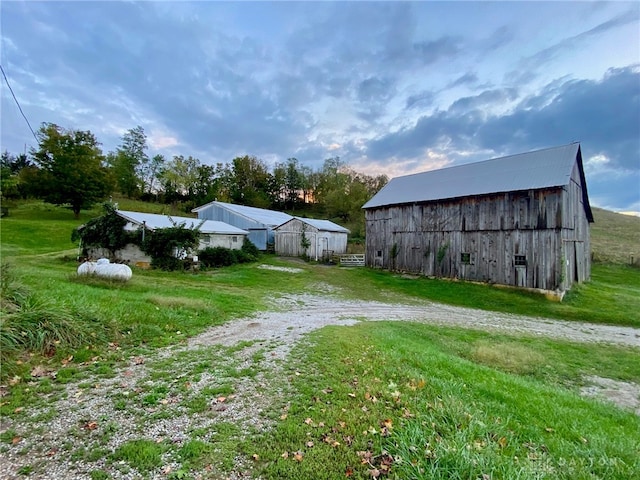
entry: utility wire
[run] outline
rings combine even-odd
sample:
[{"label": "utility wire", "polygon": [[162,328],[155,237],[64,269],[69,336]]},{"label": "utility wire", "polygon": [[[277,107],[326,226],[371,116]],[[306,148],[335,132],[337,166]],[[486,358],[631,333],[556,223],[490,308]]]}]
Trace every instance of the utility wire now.
[{"label": "utility wire", "polygon": [[38,137],[36,135],[21,107],[14,93],[10,84],[3,68],[0,63],[0,69],[7,85],[19,110],[27,124],[37,143],[39,143]]}]

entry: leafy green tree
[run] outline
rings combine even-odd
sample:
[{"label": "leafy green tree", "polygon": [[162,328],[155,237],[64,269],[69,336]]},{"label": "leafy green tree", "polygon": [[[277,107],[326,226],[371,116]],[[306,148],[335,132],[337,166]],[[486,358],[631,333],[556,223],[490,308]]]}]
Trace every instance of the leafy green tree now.
[{"label": "leafy green tree", "polygon": [[145,189],[144,180],[144,174],[149,163],[149,158],[146,153],[147,148],[146,137],[144,130],[141,125],[129,130],[123,135],[121,144],[116,151],[116,152],[108,157],[109,162],[118,190],[123,194],[131,198],[137,197]]},{"label": "leafy green tree", "polygon": [[175,157],[170,161],[165,164],[158,176],[159,180],[163,187],[164,192],[165,202],[169,203],[181,200],[189,199],[195,192],[198,185],[200,161],[196,158],[190,156],[186,158],[181,155]]},{"label": "leafy green tree", "polygon": [[146,163],[141,166],[141,175],[143,187],[143,195],[152,196],[158,194],[159,184],[159,175],[163,168],[166,162],[165,157],[161,154],[156,154]]},{"label": "leafy green tree", "polygon": [[242,157],[237,157],[233,159],[230,171],[229,185],[231,201],[238,204],[267,208],[270,206],[270,196],[269,192],[270,184],[270,174],[265,163],[253,156],[246,155]]},{"label": "leafy green tree", "polygon": [[199,206],[207,203],[217,198],[220,190],[220,185],[221,181],[216,172],[216,166],[202,164],[197,167],[197,176],[192,197],[193,204]]},{"label": "leafy green tree", "polygon": [[103,163],[104,158],[96,138],[90,131],[68,130],[51,123],[44,123],[38,131],[39,148],[31,151],[32,158],[40,168],[38,176],[39,192],[46,202],[58,205],[69,204],[75,216],[79,217],[80,210],[89,208],[99,201],[103,200],[111,191],[111,186],[108,182],[108,175]]},{"label": "leafy green tree", "polygon": [[28,178],[28,173],[32,173],[38,169],[34,165],[28,158],[26,154],[13,155],[6,151],[0,156],[0,196],[5,199],[12,198],[24,197],[27,190],[27,186],[24,181]]}]

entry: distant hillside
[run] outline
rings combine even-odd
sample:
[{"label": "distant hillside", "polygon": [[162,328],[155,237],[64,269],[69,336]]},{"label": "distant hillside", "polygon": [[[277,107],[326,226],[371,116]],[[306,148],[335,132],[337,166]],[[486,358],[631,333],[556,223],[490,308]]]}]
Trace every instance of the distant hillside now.
[{"label": "distant hillside", "polygon": [[598,208],[593,208],[594,222],[591,226],[591,241],[592,253],[594,261],[603,262],[623,263],[627,264],[631,263],[631,257],[636,266],[640,266],[640,217],[629,216]]}]

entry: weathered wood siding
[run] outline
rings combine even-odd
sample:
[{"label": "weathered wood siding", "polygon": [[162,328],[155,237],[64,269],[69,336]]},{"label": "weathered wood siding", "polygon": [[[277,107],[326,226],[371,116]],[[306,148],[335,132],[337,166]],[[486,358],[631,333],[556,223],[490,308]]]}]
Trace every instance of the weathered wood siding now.
[{"label": "weathered wood siding", "polygon": [[579,184],[574,188],[573,184],[568,187],[497,194],[417,204],[382,207],[366,210],[366,261],[368,266],[418,273],[429,276],[446,277],[549,290],[567,289],[574,282],[588,278],[590,270],[588,232],[589,225],[581,205],[582,195]]},{"label": "weathered wood siding", "polygon": [[301,256],[305,254],[301,244],[303,229],[304,224],[305,233],[310,245],[306,253],[310,258],[323,258],[331,252],[337,254],[346,253],[347,245],[347,234],[340,232],[331,232],[320,230],[297,219],[293,219],[278,227],[275,231],[275,252],[280,255],[287,256]]},{"label": "weathered wood siding", "polygon": [[583,194],[583,187],[578,165],[575,164],[569,184],[563,191],[563,201],[564,219],[562,233],[562,260],[563,266],[562,289],[567,290],[575,283],[580,283],[590,279],[591,267],[590,224],[585,214],[585,208]]}]

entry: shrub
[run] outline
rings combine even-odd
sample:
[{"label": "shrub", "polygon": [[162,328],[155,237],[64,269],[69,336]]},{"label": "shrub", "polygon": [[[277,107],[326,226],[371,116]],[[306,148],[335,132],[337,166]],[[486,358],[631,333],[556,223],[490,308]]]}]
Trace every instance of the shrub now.
[{"label": "shrub", "polygon": [[249,263],[253,262],[257,260],[257,257],[243,250],[238,250],[234,251],[237,263]]},{"label": "shrub", "polygon": [[214,268],[228,266],[238,263],[236,252],[233,250],[222,247],[209,247],[202,250],[198,253],[198,257],[200,264],[206,268]]},{"label": "shrub", "polygon": [[245,253],[254,257],[254,260],[257,260],[260,255],[260,252],[258,248],[246,237],[245,237],[243,241],[243,244],[241,248],[241,251]]},{"label": "shrub", "polygon": [[147,232],[144,242],[142,242],[141,249],[152,258],[151,267],[167,270],[184,270],[188,263],[186,260],[187,253],[197,247],[200,233],[198,228],[193,229],[187,228],[182,224],[176,224],[172,227]]}]

